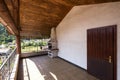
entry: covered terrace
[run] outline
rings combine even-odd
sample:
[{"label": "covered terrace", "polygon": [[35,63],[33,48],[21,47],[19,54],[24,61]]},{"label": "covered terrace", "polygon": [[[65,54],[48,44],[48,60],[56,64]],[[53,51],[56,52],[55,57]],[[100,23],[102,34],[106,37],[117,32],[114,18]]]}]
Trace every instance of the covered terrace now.
[{"label": "covered terrace", "polygon": [[[99,80],[93,74],[89,74],[87,71],[87,51],[83,49],[85,48],[83,47],[87,48],[86,45],[82,45],[85,41],[87,42],[86,38],[84,39],[85,34],[82,35],[81,33],[85,32],[83,28],[87,29],[85,21],[91,22],[91,24],[87,23],[89,24],[90,28],[105,26],[110,25],[116,25],[117,23],[117,19],[119,22],[120,18],[119,13],[120,5],[119,0],[0,0],[0,23],[5,26],[8,32],[16,37],[16,48],[5,63],[2,66],[0,71],[3,71],[4,73],[0,72],[0,80]],[[59,50],[58,54],[60,55],[55,58],[51,58],[46,55],[42,56],[43,55],[30,55],[23,57],[23,55],[21,52],[21,39],[25,39],[23,38],[42,39],[50,38],[53,43],[58,50]],[[16,56],[13,55],[17,55],[17,57],[14,62],[16,66],[11,70],[10,65],[8,69],[12,71],[5,71],[5,67],[3,70],[3,67],[7,64],[12,64],[12,63],[11,59]],[[118,69],[119,71],[116,70],[116,65],[114,65],[115,70],[113,75],[112,79],[107,78],[102,80],[120,80],[120,77],[116,76],[119,75],[120,70]],[[98,21],[98,25],[97,23],[94,27],[94,21]],[[98,18],[100,20],[93,20],[94,18]],[[113,17],[114,17],[116,21],[112,21]],[[102,18],[106,20],[102,22],[101,18]],[[80,45],[80,47],[76,47],[76,45]],[[110,16],[105,14],[110,13]],[[101,17],[101,15],[106,15],[103,17],[104,16]],[[78,36],[78,32],[80,35],[82,36]],[[78,22],[76,22],[80,20],[82,21]],[[111,24],[112,22],[116,22],[112,24]],[[40,52],[41,54],[45,52]],[[80,26],[79,28],[76,26]],[[112,15],[115,14],[114,16]],[[110,22],[105,22],[108,21]],[[77,39],[80,38],[82,39]],[[77,53],[79,52],[80,54]]]}]

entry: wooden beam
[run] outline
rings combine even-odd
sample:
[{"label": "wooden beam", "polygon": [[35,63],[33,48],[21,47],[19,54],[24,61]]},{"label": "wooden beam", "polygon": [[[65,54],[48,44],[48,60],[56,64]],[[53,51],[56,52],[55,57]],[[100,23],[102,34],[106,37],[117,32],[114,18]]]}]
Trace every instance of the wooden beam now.
[{"label": "wooden beam", "polygon": [[49,32],[47,31],[48,32],[41,31],[43,32],[37,31],[21,31],[20,34],[22,36],[26,35],[25,36],[27,35],[32,36],[30,35],[38,36],[44,34],[49,35],[50,34],[50,30]]},{"label": "wooden beam", "polygon": [[13,8],[13,17],[15,23],[17,23],[15,24],[19,26],[17,26],[19,29],[20,31],[19,20],[20,14],[19,16],[20,12],[19,14],[19,6],[20,8],[19,3],[20,5],[19,0],[11,0],[11,1]]},{"label": "wooden beam", "polygon": [[[13,18],[12,18],[8,9],[4,1],[5,0],[0,0],[0,16],[4,21],[4,23],[5,21],[7,25],[6,26],[8,29],[12,30],[13,33],[11,34],[18,35],[18,30],[14,22]],[[4,24],[3,23],[3,25],[4,25]]]},{"label": "wooden beam", "polygon": [[17,53],[20,54],[21,54],[21,44],[20,35],[17,35],[16,38],[17,49]]}]

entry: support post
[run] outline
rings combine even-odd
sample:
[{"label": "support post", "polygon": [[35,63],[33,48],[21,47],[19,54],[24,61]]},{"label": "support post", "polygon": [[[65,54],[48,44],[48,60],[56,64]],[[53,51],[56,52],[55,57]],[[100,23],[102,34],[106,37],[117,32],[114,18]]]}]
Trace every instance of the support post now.
[{"label": "support post", "polygon": [[21,44],[20,35],[17,35],[16,38],[17,49],[17,53],[20,54],[21,54]]},{"label": "support post", "polygon": [[2,72],[0,70],[0,80],[2,80]]}]

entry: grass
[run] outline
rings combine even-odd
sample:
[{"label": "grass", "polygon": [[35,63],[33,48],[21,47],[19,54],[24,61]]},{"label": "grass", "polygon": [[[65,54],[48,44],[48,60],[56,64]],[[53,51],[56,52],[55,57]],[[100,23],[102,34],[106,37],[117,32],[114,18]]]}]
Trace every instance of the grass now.
[{"label": "grass", "polygon": [[38,52],[41,51],[40,47],[38,46],[34,47],[36,46],[27,46],[21,49],[22,53],[34,52]]}]

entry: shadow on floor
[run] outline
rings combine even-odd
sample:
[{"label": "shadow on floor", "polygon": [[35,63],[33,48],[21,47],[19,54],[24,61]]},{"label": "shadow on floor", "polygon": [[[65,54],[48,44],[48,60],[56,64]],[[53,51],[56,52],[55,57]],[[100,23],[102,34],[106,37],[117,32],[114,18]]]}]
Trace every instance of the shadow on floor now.
[{"label": "shadow on floor", "polygon": [[89,74],[85,71],[65,61],[59,58],[52,58],[54,59],[47,57],[49,56],[39,56],[35,57],[27,58],[21,60],[20,62],[20,66],[19,71],[18,80],[99,80]]}]

